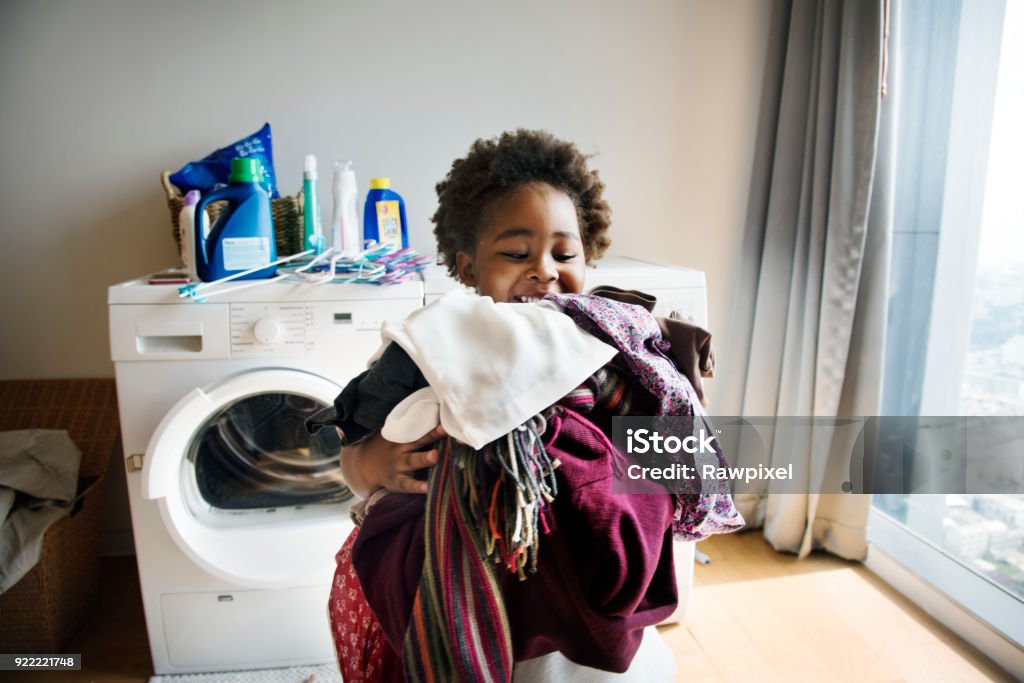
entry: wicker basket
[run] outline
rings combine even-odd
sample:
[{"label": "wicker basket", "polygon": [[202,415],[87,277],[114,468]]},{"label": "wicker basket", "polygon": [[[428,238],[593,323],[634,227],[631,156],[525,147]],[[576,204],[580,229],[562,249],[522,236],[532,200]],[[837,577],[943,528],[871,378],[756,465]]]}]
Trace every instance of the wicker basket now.
[{"label": "wicker basket", "polygon": [[109,456],[116,445],[119,428],[114,380],[108,379],[94,380],[50,380],[0,381],[0,430],[39,428],[65,429],[82,453],[77,501],[70,515],[53,524],[45,534],[39,561],[18,583],[0,596],[0,653],[59,653],[96,607],[99,593],[99,548],[102,518],[102,499]]},{"label": "wicker basket", "polygon": [[[303,200],[301,191],[297,197],[284,196],[271,200],[277,253],[279,257],[291,255],[301,251],[303,230]],[[183,204],[183,195],[170,181],[170,172],[164,171],[161,175],[161,182],[165,191],[172,224],[172,233],[176,244],[180,250],[180,237],[179,215]],[[207,208],[211,223],[217,218],[226,205],[226,202],[212,202]]]}]

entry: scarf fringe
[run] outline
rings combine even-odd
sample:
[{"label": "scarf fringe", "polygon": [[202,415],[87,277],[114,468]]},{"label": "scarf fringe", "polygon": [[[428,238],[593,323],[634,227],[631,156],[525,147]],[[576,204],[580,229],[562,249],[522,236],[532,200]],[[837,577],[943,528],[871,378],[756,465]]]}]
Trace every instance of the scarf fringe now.
[{"label": "scarf fringe", "polygon": [[541,535],[549,533],[553,525],[550,506],[557,494],[555,471],[560,463],[548,457],[542,438],[547,426],[545,414],[538,414],[502,438],[488,444],[478,451],[456,442],[454,447],[456,476],[460,484],[459,488],[468,504],[469,517],[483,542],[483,547],[487,558],[519,576],[520,580],[535,572]]}]

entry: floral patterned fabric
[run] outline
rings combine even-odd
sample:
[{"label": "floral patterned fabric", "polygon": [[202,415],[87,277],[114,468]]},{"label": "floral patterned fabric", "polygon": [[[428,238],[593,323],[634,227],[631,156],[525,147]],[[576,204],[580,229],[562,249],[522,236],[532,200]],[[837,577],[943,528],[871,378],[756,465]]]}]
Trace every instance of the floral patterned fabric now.
[{"label": "floral patterned fabric", "polygon": [[364,595],[352,563],[352,549],[358,534],[358,527],[349,536],[336,556],[337,567],[328,604],[328,614],[340,672],[347,683],[387,683],[404,680],[401,657],[389,644]]},{"label": "floral patterned fabric", "polygon": [[[680,372],[668,355],[670,348],[653,316],[642,306],[620,302],[598,296],[567,294],[550,294],[544,297],[572,318],[580,328],[621,350],[614,360],[632,374],[638,384],[658,402],[656,414],[662,416],[705,416],[700,400],[690,381]],[[699,540],[718,533],[729,533],[742,528],[745,523],[729,494],[703,493],[677,496],[673,529],[675,537],[681,540]],[[728,466],[719,450],[720,466]]]}]

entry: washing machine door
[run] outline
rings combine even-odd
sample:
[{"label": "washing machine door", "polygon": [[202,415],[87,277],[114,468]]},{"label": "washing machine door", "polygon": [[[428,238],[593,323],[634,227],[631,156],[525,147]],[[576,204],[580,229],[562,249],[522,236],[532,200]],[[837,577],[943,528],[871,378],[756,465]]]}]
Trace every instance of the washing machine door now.
[{"label": "washing machine door", "polygon": [[210,573],[236,585],[272,588],[328,583],[334,569],[334,554],[352,528],[347,509],[352,495],[340,474],[340,441],[335,430],[323,429],[314,436],[307,435],[303,423],[308,416],[333,403],[341,387],[321,376],[297,370],[266,369],[239,374],[185,395],[165,416],[148,444],[142,475],[142,496],[157,501],[167,530],[184,553]]}]

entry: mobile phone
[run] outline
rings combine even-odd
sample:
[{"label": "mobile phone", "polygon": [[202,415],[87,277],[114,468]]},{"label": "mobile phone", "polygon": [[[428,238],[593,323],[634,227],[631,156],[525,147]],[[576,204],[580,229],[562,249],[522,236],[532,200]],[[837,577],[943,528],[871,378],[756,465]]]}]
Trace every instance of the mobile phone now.
[{"label": "mobile phone", "polygon": [[188,284],[190,281],[189,275],[183,271],[166,271],[151,275],[148,279],[149,284],[157,285],[164,284]]}]

